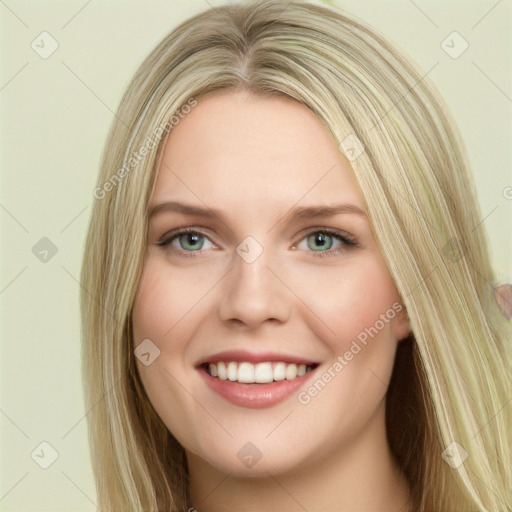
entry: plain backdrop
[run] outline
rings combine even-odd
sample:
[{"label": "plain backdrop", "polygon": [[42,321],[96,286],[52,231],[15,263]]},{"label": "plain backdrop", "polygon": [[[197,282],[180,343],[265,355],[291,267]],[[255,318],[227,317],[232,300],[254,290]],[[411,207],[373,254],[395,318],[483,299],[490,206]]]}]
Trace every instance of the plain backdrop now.
[{"label": "plain backdrop", "polygon": [[[139,63],[166,34],[187,17],[225,2],[216,0],[118,1],[23,1],[7,0],[0,2],[1,30],[1,147],[2,189],[0,214],[3,240],[0,288],[2,304],[1,397],[1,475],[0,510],[19,511],[94,511],[96,498],[90,465],[80,371],[79,277],[83,245],[103,145],[121,95]],[[511,0],[489,1],[388,1],[340,0],[332,3],[371,24],[404,50],[426,71],[444,96],[463,134],[477,186],[482,213],[474,225],[483,222],[488,231],[494,267],[501,281],[512,277],[511,74]],[[470,46],[455,60],[443,50],[442,42],[456,30]],[[40,56],[57,43],[58,49],[46,59]]]}]

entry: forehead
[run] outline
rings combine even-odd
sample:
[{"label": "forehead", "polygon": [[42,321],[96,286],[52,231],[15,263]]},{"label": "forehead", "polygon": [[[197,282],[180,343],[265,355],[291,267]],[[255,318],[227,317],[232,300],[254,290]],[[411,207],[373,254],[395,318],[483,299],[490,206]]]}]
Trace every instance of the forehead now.
[{"label": "forehead", "polygon": [[157,179],[153,203],[161,199],[200,198],[211,206],[227,202],[234,207],[242,207],[252,201],[264,201],[267,206],[274,204],[293,204],[302,198],[324,202],[344,200],[363,207],[363,200],[348,160],[341,154],[334,139],[313,112],[302,103],[283,97],[251,97],[239,91],[213,95],[202,100],[195,108],[173,128],[168,137]]}]

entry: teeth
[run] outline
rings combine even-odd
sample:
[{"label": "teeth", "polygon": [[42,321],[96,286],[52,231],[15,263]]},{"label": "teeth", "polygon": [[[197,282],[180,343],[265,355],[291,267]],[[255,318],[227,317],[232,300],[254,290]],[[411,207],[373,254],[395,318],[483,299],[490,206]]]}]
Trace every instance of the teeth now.
[{"label": "teeth", "polygon": [[286,375],[286,363],[282,362],[278,362],[274,368],[274,372],[273,377],[275,381],[281,381],[285,379]]},{"label": "teeth", "polygon": [[237,363],[235,362],[229,362],[227,368],[227,376],[230,381],[236,381],[238,377],[237,374]]},{"label": "teeth", "polygon": [[274,381],[291,380],[304,375],[313,368],[304,364],[288,364],[284,362],[270,363],[272,362],[266,362],[254,364],[247,362],[219,362],[208,364],[208,371],[211,376],[224,380],[236,381],[242,383],[269,383]]},{"label": "teeth", "polygon": [[255,383],[255,368],[252,364],[245,362],[239,364],[238,371],[238,376],[237,380],[242,383]]},{"label": "teeth", "polygon": [[216,366],[217,368],[218,377],[222,380],[227,380],[227,370],[224,362],[219,362],[217,365],[213,364],[210,364],[210,373],[213,377],[214,376],[211,371],[212,366],[214,367]]},{"label": "teeth", "polygon": [[296,364],[292,364],[294,365],[287,365],[285,374],[286,376],[286,380],[292,380],[296,378],[298,369]]},{"label": "teeth", "polygon": [[[259,363],[254,366],[255,370],[254,371],[254,382],[259,383],[269,383],[274,380],[274,376],[271,363]],[[242,363],[245,364],[250,364],[248,363]]]}]

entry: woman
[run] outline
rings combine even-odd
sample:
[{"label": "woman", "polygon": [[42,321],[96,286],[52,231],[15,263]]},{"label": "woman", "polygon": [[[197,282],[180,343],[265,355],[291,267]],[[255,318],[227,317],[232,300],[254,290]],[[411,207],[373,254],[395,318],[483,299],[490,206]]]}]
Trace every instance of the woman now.
[{"label": "woman", "polygon": [[493,301],[493,277],[470,171],[455,129],[433,87],[412,64],[371,29],[341,12],[310,3],[260,0],[209,10],[181,24],[158,45],[137,71],[122,100],[106,146],[85,251],[82,275],[83,373],[93,466],[100,510],[186,511],[269,510],[511,511],[510,326]]}]

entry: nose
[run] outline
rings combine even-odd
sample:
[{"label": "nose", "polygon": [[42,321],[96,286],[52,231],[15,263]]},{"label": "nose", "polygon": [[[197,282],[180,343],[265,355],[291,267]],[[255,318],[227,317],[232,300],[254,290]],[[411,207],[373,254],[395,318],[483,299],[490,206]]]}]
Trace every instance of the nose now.
[{"label": "nose", "polygon": [[222,295],[218,308],[218,314],[221,321],[244,326],[252,330],[264,323],[269,321],[282,323],[287,321],[290,315],[293,296],[279,277],[279,272],[274,269],[274,264],[269,265],[268,256],[265,250],[256,260],[249,263],[237,254],[234,255],[233,267],[224,280],[224,285],[221,291]]}]

